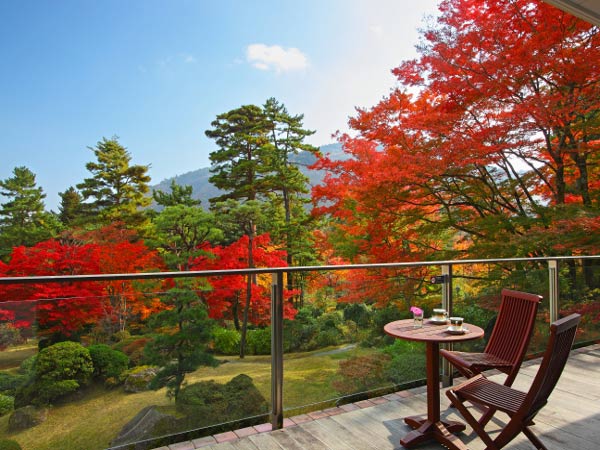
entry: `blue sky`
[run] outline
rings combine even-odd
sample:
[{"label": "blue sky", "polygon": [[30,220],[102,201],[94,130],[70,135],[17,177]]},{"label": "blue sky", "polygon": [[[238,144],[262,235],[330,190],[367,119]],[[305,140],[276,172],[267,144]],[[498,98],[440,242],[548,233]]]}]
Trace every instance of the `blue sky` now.
[{"label": "blue sky", "polygon": [[332,142],[331,134],[338,130],[346,131],[347,118],[353,115],[355,107],[371,107],[395,85],[390,70],[402,61],[413,57],[425,16],[437,13],[437,0],[307,0],[299,1],[183,0],[58,0],[34,1],[3,0],[0,4],[0,58],[3,64],[0,73],[0,179],[7,179],[15,166],[27,166],[36,174],[38,184],[45,190],[47,208],[57,210],[58,193],[88,177],[85,164],[94,157],[89,149],[104,137],[117,136],[131,154],[133,164],[150,164],[151,183],[209,165],[208,153],[217,149],[204,133],[216,115],[248,103],[261,105],[268,97],[276,97],[293,114],[305,114],[305,127],[318,131],[309,141],[316,146]]}]

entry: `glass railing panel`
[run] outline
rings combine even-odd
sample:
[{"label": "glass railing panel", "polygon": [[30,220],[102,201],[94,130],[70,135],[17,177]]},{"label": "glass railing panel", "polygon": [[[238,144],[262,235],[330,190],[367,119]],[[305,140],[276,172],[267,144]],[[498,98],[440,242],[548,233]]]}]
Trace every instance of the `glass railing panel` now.
[{"label": "glass railing panel", "polygon": [[592,342],[597,342],[600,338],[600,259],[578,259],[559,263],[559,277],[560,289],[558,310],[561,318],[575,312],[582,315],[575,341],[576,345],[581,345]]},{"label": "glass railing panel", "polygon": [[314,410],[323,409],[395,391],[404,386],[409,386],[424,379],[424,348],[421,344],[398,341],[386,336],[383,330],[385,323],[413,316],[408,312],[411,305],[422,304],[427,296],[426,288],[421,293],[418,287],[427,285],[414,268],[401,270],[361,270],[310,273],[302,291],[302,303],[297,305],[297,313],[293,320],[286,320],[284,327],[284,402],[287,417]]}]

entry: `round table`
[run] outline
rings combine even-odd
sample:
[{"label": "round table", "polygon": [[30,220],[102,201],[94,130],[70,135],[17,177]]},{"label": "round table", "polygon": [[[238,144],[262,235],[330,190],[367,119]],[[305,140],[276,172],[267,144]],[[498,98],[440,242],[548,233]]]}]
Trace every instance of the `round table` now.
[{"label": "round table", "polygon": [[464,334],[451,334],[446,323],[438,324],[425,320],[422,328],[415,328],[413,319],[407,319],[388,323],[384,328],[385,333],[395,338],[426,343],[427,400],[427,417],[417,416],[405,417],[404,422],[414,429],[399,442],[405,447],[409,448],[430,440],[434,440],[451,449],[464,449],[468,448],[453,433],[462,431],[466,428],[463,423],[455,421],[443,421],[440,417],[440,383],[439,344],[444,343],[451,343],[479,339],[484,336],[484,330],[477,326],[466,323],[462,326],[467,330]]}]

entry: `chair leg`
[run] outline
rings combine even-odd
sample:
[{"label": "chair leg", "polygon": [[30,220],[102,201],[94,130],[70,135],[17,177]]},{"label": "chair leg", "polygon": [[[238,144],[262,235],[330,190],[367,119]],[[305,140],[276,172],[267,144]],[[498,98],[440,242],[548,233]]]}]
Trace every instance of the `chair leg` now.
[{"label": "chair leg", "polygon": [[547,450],[547,449],[544,445],[539,439],[529,428],[530,427],[524,427],[523,432],[534,446],[535,446],[537,450]]},{"label": "chair leg", "polygon": [[468,410],[462,401],[457,397],[455,393],[450,390],[447,390],[446,394],[453,404],[458,410],[463,417],[482,440],[486,445],[486,450],[499,450],[499,447],[495,443],[490,437],[485,430],[475,418]]}]

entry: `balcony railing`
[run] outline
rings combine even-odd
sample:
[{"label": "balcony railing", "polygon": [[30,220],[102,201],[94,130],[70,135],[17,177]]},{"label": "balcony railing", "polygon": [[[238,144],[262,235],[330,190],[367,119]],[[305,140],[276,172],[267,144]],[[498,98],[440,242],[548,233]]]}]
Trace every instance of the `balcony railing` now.
[{"label": "balcony railing", "polygon": [[[237,420],[235,427],[247,420],[252,423],[269,420],[274,429],[282,428],[284,417],[375,395],[421,382],[425,374],[419,367],[419,348],[396,349],[387,341],[388,355],[394,364],[394,352],[404,352],[404,361],[413,361],[404,378],[398,376],[393,379],[375,380],[365,377],[359,393],[343,386],[357,368],[350,363],[368,364],[374,361],[375,347],[382,344],[386,338],[375,333],[366,337],[364,324],[349,312],[346,322],[334,323],[343,313],[327,310],[354,303],[372,305],[380,312],[376,320],[385,321],[408,316],[407,310],[410,305],[424,306],[427,312],[433,307],[441,306],[453,314],[463,315],[467,320],[488,328],[493,325],[493,310],[498,307],[500,289],[505,287],[537,293],[544,296],[544,302],[540,309],[537,329],[528,353],[533,356],[544,347],[547,325],[565,312],[577,311],[584,315],[578,345],[597,340],[600,335],[600,273],[600,255],[573,257],[553,257],[436,261],[400,263],[247,269],[237,270],[60,276],[11,277],[0,278],[0,285],[42,285],[127,282],[146,283],[135,294],[157,299],[168,294],[152,284],[152,280],[211,279],[252,275],[261,279],[270,278],[271,290],[270,319],[263,330],[270,330],[270,356],[249,356],[244,360],[222,355],[221,371],[202,369],[189,376],[190,382],[212,379],[224,380],[250,370],[255,380],[262,380],[262,392],[269,403],[268,416],[249,417]],[[299,310],[303,305],[318,305],[323,314],[314,320],[321,321],[316,335],[304,345],[293,345],[303,338],[304,329],[296,332],[292,321],[285,320],[285,306],[292,301]],[[206,427],[193,428],[171,434],[167,426],[163,435],[135,441],[137,448],[150,448],[228,428],[229,424],[212,424]],[[37,311],[38,306],[50,302],[75,302],[82,305],[93,301],[89,298],[72,299],[38,299],[34,302],[13,302],[3,298],[0,309],[11,310],[17,315]],[[98,435],[98,448],[127,448],[131,443],[117,443],[110,436]],[[338,367],[338,361],[348,362],[345,374],[330,368],[318,370],[325,359]],[[285,298],[289,281],[302,287],[302,296],[297,291],[293,299]],[[149,396],[146,404],[141,397],[130,407],[142,409],[156,401],[157,396]],[[11,348],[15,361],[4,363],[0,368],[12,370],[20,363],[18,352]],[[451,383],[452,373],[448,365],[443,367],[443,379],[446,384]],[[302,367],[303,355],[309,355],[313,367]],[[28,335],[35,338],[37,330],[32,326]],[[266,379],[270,380],[270,391],[265,390]],[[22,355],[36,353],[31,348]],[[137,409],[129,412],[131,417],[136,416]],[[329,332],[343,339],[330,338]],[[106,298],[93,298],[102,303]],[[124,301],[131,294],[123,293]],[[329,389],[317,389],[327,384]],[[264,351],[264,333],[261,342]]]}]

